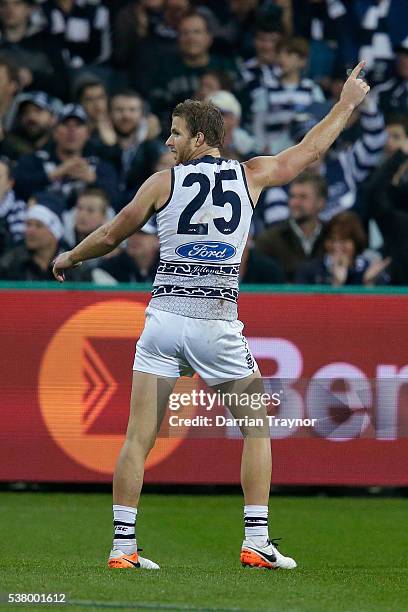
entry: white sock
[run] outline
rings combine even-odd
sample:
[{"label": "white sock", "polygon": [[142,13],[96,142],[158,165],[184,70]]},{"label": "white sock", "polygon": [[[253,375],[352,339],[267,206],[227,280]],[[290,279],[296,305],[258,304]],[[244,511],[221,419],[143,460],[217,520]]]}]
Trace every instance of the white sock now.
[{"label": "white sock", "polygon": [[135,528],[137,509],[135,508],[113,504],[114,526],[113,550],[120,550],[126,554],[131,554],[137,551],[137,545],[136,541]]},{"label": "white sock", "polygon": [[254,505],[244,505],[245,538],[250,540],[258,546],[265,546],[269,540],[268,531],[268,506]]}]

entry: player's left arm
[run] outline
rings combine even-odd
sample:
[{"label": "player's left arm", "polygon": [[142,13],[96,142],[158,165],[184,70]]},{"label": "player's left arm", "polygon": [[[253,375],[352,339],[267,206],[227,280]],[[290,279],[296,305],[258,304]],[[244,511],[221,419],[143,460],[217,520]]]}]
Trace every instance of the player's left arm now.
[{"label": "player's left arm", "polygon": [[314,127],[308,133],[299,144],[288,149],[273,157],[266,156],[253,158],[244,164],[252,186],[259,190],[265,187],[286,184],[292,180],[312,163],[318,160],[334,142],[346,125],[355,107],[359,105],[367,94],[370,88],[358,75],[366,62],[359,62],[344,85],[339,102],[335,104],[327,116]]},{"label": "player's left arm", "polygon": [[54,277],[62,283],[65,279],[64,271],[78,265],[87,260],[105,255],[113,250],[124,240],[134,233],[145,224],[155,211],[166,199],[166,195],[170,190],[170,171],[166,170],[150,176],[140,188],[132,201],[117,214],[114,219],[108,222],[93,232],[71,250],[60,254],[56,259],[53,266]]}]

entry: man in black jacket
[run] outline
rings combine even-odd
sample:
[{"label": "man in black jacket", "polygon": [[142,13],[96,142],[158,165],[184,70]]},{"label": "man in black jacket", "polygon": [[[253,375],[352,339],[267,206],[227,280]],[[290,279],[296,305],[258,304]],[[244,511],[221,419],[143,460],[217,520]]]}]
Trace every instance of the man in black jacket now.
[{"label": "man in black jacket", "polygon": [[292,182],[289,192],[289,219],[272,226],[261,233],[256,242],[257,249],[263,254],[273,258],[281,267],[284,273],[285,282],[293,282],[297,271],[302,264],[307,260],[323,254],[324,236],[324,227],[319,218],[319,214],[325,206],[327,194],[327,186],[324,178],[306,171]]},{"label": "man in black jacket", "polygon": [[118,282],[135,282],[150,283],[154,279],[159,261],[159,241],[157,235],[157,229],[151,220],[139,230],[127,239],[127,243],[126,250],[113,257],[103,259],[100,268],[109,274]]},{"label": "man in black jacket", "polygon": [[22,157],[16,168],[15,174],[17,195],[27,201],[32,195],[38,195],[37,199],[41,199],[41,193],[50,192],[59,197],[63,208],[70,208],[74,205],[77,195],[87,186],[99,187],[108,193],[111,202],[114,207],[118,198],[117,176],[113,167],[108,163],[86,153],[86,144],[89,134],[86,115],[81,106],[70,104],[65,107],[54,130],[54,142],[48,147],[40,151]]},{"label": "man in black jacket", "polygon": [[372,218],[377,224],[383,238],[384,243],[383,250],[385,255],[392,257],[389,272],[392,285],[408,285],[408,134],[405,140],[401,142],[400,147],[379,167],[366,187],[366,210],[367,218]]},{"label": "man in black jacket", "polygon": [[127,204],[133,197],[141,185],[154,171],[155,166],[162,152],[162,146],[155,136],[160,130],[155,116],[146,114],[144,100],[138,93],[131,90],[124,90],[116,93],[112,98],[110,104],[110,118],[116,135],[117,143],[112,147],[102,146],[96,150],[100,156],[113,164],[119,176],[120,195],[121,205]]}]

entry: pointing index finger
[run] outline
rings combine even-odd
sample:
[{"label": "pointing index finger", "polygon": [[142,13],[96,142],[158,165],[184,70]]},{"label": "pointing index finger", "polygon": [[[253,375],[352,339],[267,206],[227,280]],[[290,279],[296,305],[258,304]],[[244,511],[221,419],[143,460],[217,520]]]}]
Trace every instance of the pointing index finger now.
[{"label": "pointing index finger", "polygon": [[356,79],[358,76],[360,72],[364,67],[366,65],[366,61],[364,60],[360,62],[359,63],[353,70],[350,75],[350,78],[352,78]]}]

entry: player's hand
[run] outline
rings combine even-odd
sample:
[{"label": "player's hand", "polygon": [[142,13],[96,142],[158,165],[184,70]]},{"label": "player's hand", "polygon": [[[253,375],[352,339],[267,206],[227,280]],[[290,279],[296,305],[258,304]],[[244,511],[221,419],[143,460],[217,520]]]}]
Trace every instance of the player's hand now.
[{"label": "player's hand", "polygon": [[355,108],[362,102],[370,90],[369,85],[362,79],[357,77],[367,62],[362,61],[354,68],[344,85],[340,97],[340,101],[345,103]]},{"label": "player's hand", "polygon": [[80,263],[74,264],[72,260],[71,252],[67,251],[57,256],[53,263],[53,274],[56,279],[60,282],[65,282],[65,270],[69,269],[76,266],[80,265]]}]

